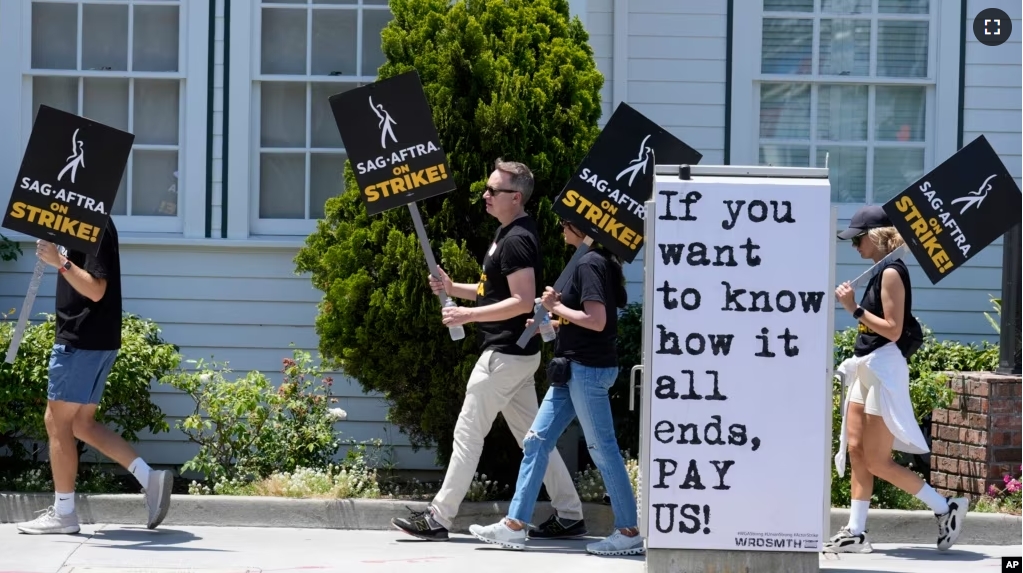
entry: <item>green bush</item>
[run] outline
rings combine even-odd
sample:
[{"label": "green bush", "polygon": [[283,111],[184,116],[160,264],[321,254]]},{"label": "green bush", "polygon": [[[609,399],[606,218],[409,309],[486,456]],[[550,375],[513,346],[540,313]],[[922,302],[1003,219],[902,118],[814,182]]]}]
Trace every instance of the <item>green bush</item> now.
[{"label": "green bush", "polygon": [[276,472],[293,472],[301,468],[326,469],[341,446],[333,425],[347,416],[344,411],[330,406],[338,400],[331,397],[332,379],[311,365],[309,353],[295,350],[292,358],[283,359],[283,381],[277,389],[263,373],[254,371],[230,381],[228,364],[189,360],[196,366],[191,370],[181,370],[165,376],[162,381],[188,395],[195,402],[195,411],[175,425],[192,441],[200,446],[197,455],[182,466],[182,471],[195,471],[204,475],[208,485],[193,484],[193,493],[214,493],[218,484],[229,483],[233,487],[270,477]]},{"label": "green bush", "polygon": [[[420,75],[458,190],[418,204],[442,266],[455,281],[473,283],[479,280],[481,262],[499,223],[484,211],[483,188],[496,158],[526,162],[534,172],[537,184],[526,210],[536,217],[540,228],[544,283],[553,283],[567,261],[566,248],[550,204],[599,134],[601,75],[596,66],[586,31],[578,19],[570,20],[567,0],[390,0],[394,19],[382,30],[382,47],[387,60],[378,72],[381,80],[414,69]],[[466,339],[453,343],[440,320],[440,305],[428,288],[426,264],[407,209],[396,209],[368,217],[348,161],[343,174],[344,191],[326,202],[325,215],[295,259],[297,272],[310,273],[314,287],[324,292],[315,324],[324,361],[359,382],[365,391],[382,393],[390,407],[390,418],[416,447],[436,446],[439,465],[445,465],[451,451],[451,438],[469,375],[478,356],[474,325],[466,326]],[[478,470],[505,483],[513,482],[521,453],[499,417],[487,439]],[[492,456],[503,469],[488,467]],[[542,391],[543,368],[536,373]],[[544,358],[550,358],[550,345],[545,345]]]},{"label": "green bush", "polygon": [[[150,383],[176,368],[180,361],[178,347],[161,339],[158,324],[125,312],[122,327],[122,346],[107,381],[107,386],[96,417],[101,423],[110,424],[129,442],[138,441],[137,433],[145,429],[153,433],[169,430],[161,410],[151,400]],[[0,448],[7,446],[12,452],[14,461],[21,461],[32,454],[22,445],[21,440],[47,441],[43,418],[47,400],[48,366],[54,339],[55,316],[47,314],[44,321],[26,326],[14,364],[0,364]],[[13,320],[0,321],[0,345],[5,353],[10,344],[15,324]]]}]

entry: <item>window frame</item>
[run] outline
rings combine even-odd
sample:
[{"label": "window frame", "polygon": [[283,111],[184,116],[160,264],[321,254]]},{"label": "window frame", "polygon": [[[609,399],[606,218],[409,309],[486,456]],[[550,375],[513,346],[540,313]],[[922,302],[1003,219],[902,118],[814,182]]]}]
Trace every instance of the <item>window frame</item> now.
[{"label": "window frame", "polygon": [[[229,125],[224,136],[231,142],[226,156],[230,177],[227,183],[227,238],[238,240],[267,237],[285,240],[303,239],[315,230],[320,219],[258,219],[259,204],[260,134],[260,56],[262,0],[232,2],[228,29],[233,46],[248,46],[249,49],[231,49],[228,59],[227,83],[232,87],[224,106]],[[587,21],[588,0],[570,0],[570,16],[578,16],[585,25]],[[264,77],[299,82],[319,82],[328,76],[295,75],[291,76],[274,75]],[[370,83],[377,80],[377,75],[335,76],[338,83]],[[267,7],[296,7],[300,4],[271,4]],[[357,57],[361,59],[362,39],[357,41]],[[307,154],[310,148],[295,148]],[[362,21],[359,17],[357,25],[361,31]],[[373,9],[379,5],[362,5]]]},{"label": "window frame", "polygon": [[[120,233],[135,233],[145,236],[204,237],[206,170],[206,111],[208,103],[206,75],[209,19],[208,14],[209,0],[189,0],[179,2],[178,72],[142,72],[32,69],[31,64],[31,6],[36,3],[48,3],[54,0],[0,0],[0,49],[21,57],[5,58],[0,68],[0,101],[12,104],[2,113],[7,114],[4,123],[14,131],[0,149],[5,159],[0,174],[9,174],[9,181],[15,178],[31,133],[34,115],[32,86],[34,76],[77,78],[80,87],[82,78],[139,79],[170,79],[179,82],[178,179],[178,210],[175,216],[112,215]],[[14,240],[32,240],[17,233],[5,233]],[[0,199],[6,203],[12,190],[5,189]],[[90,0],[70,0],[80,6]],[[141,5],[161,5],[153,2],[136,2]],[[123,178],[130,178],[127,166]]]},{"label": "window frame", "polygon": [[[837,84],[864,86],[926,86],[926,104],[924,154],[924,172],[929,171],[956,152],[958,127],[955,121],[940,121],[940,118],[956,118],[960,104],[958,92],[959,74],[960,13],[958,3],[931,0],[928,42],[928,75],[924,78],[882,78],[866,76],[821,76],[816,67],[807,75],[765,74],[760,72],[762,52],[762,22],[765,17],[796,17],[796,12],[764,12],[762,1],[744,10],[735,10],[733,18],[732,106],[731,115],[731,164],[736,165],[759,165],[760,84],[764,83]],[[910,20],[921,18],[914,14],[889,14],[877,15],[875,11],[868,15],[840,15],[845,18]],[[835,203],[840,219],[847,219],[865,203]],[[815,11],[799,13],[800,17],[820,19],[820,0],[815,0]],[[877,27],[872,25],[873,33],[871,37],[872,61],[876,63]],[[819,58],[818,26],[814,24],[814,63]],[[811,106],[811,121],[816,123],[816,109]],[[877,149],[873,143],[865,143],[867,150]],[[871,106],[867,122],[874,121]]]},{"label": "window frame", "polygon": [[[290,219],[259,218],[261,142],[261,102],[263,82],[302,84],[306,90],[305,131],[308,142],[312,109],[309,84],[365,84],[377,81],[378,76],[374,74],[327,76],[308,74],[263,74],[261,70],[262,12],[264,8],[280,8],[303,9],[309,13],[315,9],[332,10],[352,10],[362,12],[356,19],[357,33],[355,59],[361,67],[363,52],[363,14],[367,11],[389,11],[389,4],[365,4],[360,0],[356,4],[346,5],[282,4],[253,0],[231,15],[231,34],[234,39],[238,24],[245,24],[244,36],[236,41],[236,45],[250,45],[250,51],[231,50],[231,85],[238,87],[231,91],[229,137],[234,144],[229,151],[229,165],[234,166],[228,192],[229,239],[251,236],[306,236],[314,231],[319,220],[312,218]],[[269,148],[271,153],[300,153],[305,156],[322,152],[345,154],[345,147],[325,148],[304,145],[296,148]],[[308,205],[311,168],[311,159],[306,159],[303,195]],[[311,65],[312,39],[306,34],[306,65]],[[246,69],[246,77],[238,78],[235,72],[236,66]],[[231,150],[244,151],[244,158],[240,158]],[[244,200],[240,197],[239,188],[246,190]],[[245,123],[244,134],[239,125]],[[239,101],[243,97],[247,100],[243,103]],[[241,210],[245,206],[244,216]]]}]

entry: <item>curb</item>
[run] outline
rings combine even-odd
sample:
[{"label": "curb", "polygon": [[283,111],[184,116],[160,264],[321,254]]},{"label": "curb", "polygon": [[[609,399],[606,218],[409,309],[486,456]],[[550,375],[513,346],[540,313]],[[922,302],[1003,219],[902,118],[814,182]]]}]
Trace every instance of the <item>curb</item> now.
[{"label": "curb", "polygon": [[[409,507],[420,512],[428,506],[426,501],[356,499],[333,500],[260,497],[172,495],[172,505],[162,526],[258,527],[357,530],[392,530],[390,519],[396,516],[407,516]],[[933,514],[927,511],[910,511],[871,509],[868,524],[871,543],[932,544],[936,542],[937,527]],[[142,494],[77,494],[76,506],[81,524],[118,524],[135,525],[145,522],[147,516]],[[1023,517],[1005,514],[969,513],[957,545],[1020,545]],[[0,493],[0,524],[31,520],[36,512],[46,509],[53,501],[52,494]],[[509,502],[463,502],[451,529],[452,533],[465,534],[472,523],[489,524],[505,516]],[[605,535],[613,529],[613,514],[610,506],[596,503],[584,503],[584,514],[590,535]],[[849,509],[833,508],[830,513],[829,535],[848,522]],[[549,502],[537,502],[535,514],[540,521],[552,511]]]}]

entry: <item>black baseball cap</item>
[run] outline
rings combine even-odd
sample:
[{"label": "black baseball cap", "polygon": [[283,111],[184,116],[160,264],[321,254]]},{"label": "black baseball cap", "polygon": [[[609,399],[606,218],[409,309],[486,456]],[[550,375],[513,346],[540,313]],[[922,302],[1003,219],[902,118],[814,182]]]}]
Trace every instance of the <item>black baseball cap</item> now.
[{"label": "black baseball cap", "polygon": [[878,205],[868,205],[859,209],[853,216],[847,229],[838,233],[837,235],[839,239],[848,240],[870,229],[893,226],[882,207]]}]

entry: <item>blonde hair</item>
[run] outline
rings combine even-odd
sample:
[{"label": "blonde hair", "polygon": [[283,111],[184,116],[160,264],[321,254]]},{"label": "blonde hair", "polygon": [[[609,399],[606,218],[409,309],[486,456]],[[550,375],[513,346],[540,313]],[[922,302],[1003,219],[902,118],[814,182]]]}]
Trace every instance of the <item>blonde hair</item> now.
[{"label": "blonde hair", "polygon": [[885,255],[889,254],[897,248],[904,244],[904,240],[894,226],[875,228],[869,230],[867,235],[875,246]]}]

